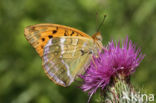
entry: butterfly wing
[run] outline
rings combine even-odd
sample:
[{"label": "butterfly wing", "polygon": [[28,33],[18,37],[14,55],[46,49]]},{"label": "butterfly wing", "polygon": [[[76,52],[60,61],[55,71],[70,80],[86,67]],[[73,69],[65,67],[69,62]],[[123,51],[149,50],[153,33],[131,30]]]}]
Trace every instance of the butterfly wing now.
[{"label": "butterfly wing", "polygon": [[67,36],[65,37],[56,37],[49,40],[44,49],[44,53],[42,62],[44,70],[49,78],[55,82],[56,84],[61,85],[65,87],[70,85],[73,81],[77,75],[83,73],[85,69],[85,67],[87,67],[90,61],[93,51],[95,45],[93,39],[90,39],[82,37]]},{"label": "butterfly wing", "polygon": [[26,38],[28,41],[35,49],[40,56],[41,58],[43,55],[43,50],[45,46],[50,39],[55,37],[68,36],[77,36],[84,37],[92,39],[93,38],[84,33],[74,28],[69,27],[61,25],[55,24],[36,24],[38,25],[29,26],[25,28],[25,33],[24,33]]}]

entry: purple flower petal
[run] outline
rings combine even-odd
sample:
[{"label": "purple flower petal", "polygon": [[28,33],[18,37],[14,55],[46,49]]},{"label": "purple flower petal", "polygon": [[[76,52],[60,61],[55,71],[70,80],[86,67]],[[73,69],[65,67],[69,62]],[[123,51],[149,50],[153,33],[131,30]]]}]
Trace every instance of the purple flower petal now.
[{"label": "purple flower petal", "polygon": [[112,40],[107,47],[107,49],[102,49],[102,51],[98,53],[99,55],[99,57],[93,56],[93,60],[91,61],[90,65],[87,69],[85,74],[80,76],[83,80],[83,84],[81,87],[82,90],[89,93],[90,96],[89,101],[91,97],[94,93],[95,93],[98,88],[104,89],[109,83],[111,78],[117,74],[117,73],[121,73],[125,75],[126,76],[128,76],[134,72],[135,72],[136,68],[137,67],[138,67],[141,61],[142,61],[144,57],[145,56],[141,54],[141,50],[140,48],[136,50],[136,46],[133,44],[131,40],[129,41],[128,38],[128,36],[122,44],[122,47],[120,47],[120,41],[117,43],[115,40],[115,44]]}]

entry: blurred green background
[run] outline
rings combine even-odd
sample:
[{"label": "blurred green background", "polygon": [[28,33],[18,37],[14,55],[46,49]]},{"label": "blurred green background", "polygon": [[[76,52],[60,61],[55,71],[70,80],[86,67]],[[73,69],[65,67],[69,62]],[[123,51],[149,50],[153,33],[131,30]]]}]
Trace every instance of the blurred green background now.
[{"label": "blurred green background", "polygon": [[138,88],[142,88],[150,94],[156,94],[156,80],[155,82],[156,74],[156,17],[156,0],[119,0],[121,1],[113,0],[0,0],[0,64],[0,103],[87,103],[88,98],[87,93],[83,93],[77,86],[80,84],[78,82],[67,88],[64,88],[56,85],[47,78],[42,68],[41,64],[41,60],[35,51],[29,44],[26,40],[24,36],[24,29],[26,26],[41,23],[52,23],[65,25],[73,27],[92,35],[96,32],[96,28],[98,23],[96,23],[96,12],[98,12],[99,20],[99,24],[102,19],[104,14],[108,14],[105,23],[101,28],[101,32],[103,36],[103,42],[105,46],[111,39],[115,40],[119,40],[123,39],[128,35],[131,40],[137,44],[137,46],[142,48],[142,52],[147,55],[146,56],[137,70],[132,76],[132,84]]}]

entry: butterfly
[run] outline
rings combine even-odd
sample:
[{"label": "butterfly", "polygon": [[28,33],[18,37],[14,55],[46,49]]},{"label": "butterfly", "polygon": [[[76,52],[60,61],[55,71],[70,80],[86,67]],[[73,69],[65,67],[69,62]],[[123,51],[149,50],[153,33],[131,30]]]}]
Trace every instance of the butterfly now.
[{"label": "butterfly", "polygon": [[48,77],[55,83],[62,86],[66,87],[70,85],[78,75],[82,74],[89,65],[93,55],[94,54],[96,55],[99,49],[102,48],[102,37],[99,31],[92,36],[90,36],[81,31],[74,28],[62,25],[54,24],[37,24],[35,25],[29,26],[25,28],[24,33],[25,37],[30,44],[34,47],[37,53],[38,53],[42,60],[42,65],[45,72]]}]

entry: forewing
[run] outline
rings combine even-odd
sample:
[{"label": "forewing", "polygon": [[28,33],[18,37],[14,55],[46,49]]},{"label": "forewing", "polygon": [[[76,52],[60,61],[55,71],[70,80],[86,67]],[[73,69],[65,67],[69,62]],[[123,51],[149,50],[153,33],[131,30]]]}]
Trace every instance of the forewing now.
[{"label": "forewing", "polygon": [[91,58],[93,51],[95,45],[93,39],[90,39],[82,37],[67,36],[65,37],[56,37],[49,40],[44,49],[44,53],[42,62],[43,62],[44,71],[46,72],[47,76],[57,84],[65,87],[70,85],[73,81],[77,75],[83,73],[85,69],[85,67],[87,67],[91,59]]},{"label": "forewing", "polygon": [[25,28],[25,33],[24,33],[26,38],[28,41],[35,49],[40,56],[41,58],[43,55],[43,50],[45,46],[50,39],[55,37],[68,36],[79,36],[88,38],[92,38],[86,34],[85,33],[78,30],[77,29],[66,26],[55,24],[36,24],[38,25],[29,26]]}]

